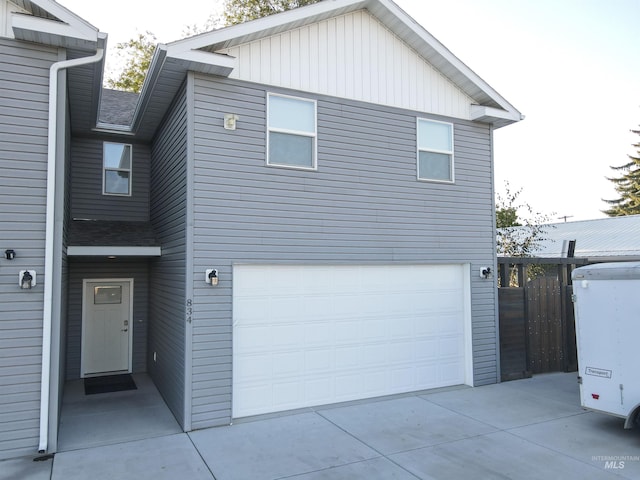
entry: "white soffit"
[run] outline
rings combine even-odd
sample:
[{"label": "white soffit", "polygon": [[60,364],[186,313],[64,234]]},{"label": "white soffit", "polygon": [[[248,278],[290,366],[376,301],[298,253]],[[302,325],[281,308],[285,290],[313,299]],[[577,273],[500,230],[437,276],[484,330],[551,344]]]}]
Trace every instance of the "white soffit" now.
[{"label": "white soffit", "polygon": [[96,50],[98,40],[98,29],[54,1],[48,0],[24,0],[16,1],[10,1],[33,14],[11,13],[11,25],[16,39],[40,43],[57,47],[72,48],[84,50]]},{"label": "white soffit", "polygon": [[161,256],[161,247],[157,246],[69,246],[67,249],[67,256],[94,256],[107,257],[111,256],[116,257],[130,257],[134,256],[149,257]]}]

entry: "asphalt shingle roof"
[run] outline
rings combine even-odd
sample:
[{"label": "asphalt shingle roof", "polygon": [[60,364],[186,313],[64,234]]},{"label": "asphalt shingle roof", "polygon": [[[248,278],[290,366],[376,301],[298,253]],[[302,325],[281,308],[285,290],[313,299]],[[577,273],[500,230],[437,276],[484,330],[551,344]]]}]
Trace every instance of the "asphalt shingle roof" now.
[{"label": "asphalt shingle roof", "polygon": [[157,240],[150,222],[105,221],[96,220],[72,220],[69,232],[69,245],[76,246],[132,246],[136,247],[161,246]]},{"label": "asphalt shingle roof", "polygon": [[101,123],[112,125],[131,125],[139,95],[136,93],[107,89],[103,89],[100,106],[99,121]]}]

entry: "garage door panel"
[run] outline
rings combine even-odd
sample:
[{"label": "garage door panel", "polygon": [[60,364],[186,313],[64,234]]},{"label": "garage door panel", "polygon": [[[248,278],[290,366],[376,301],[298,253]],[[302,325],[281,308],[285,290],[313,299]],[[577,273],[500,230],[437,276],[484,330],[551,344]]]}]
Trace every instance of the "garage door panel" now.
[{"label": "garage door panel", "polygon": [[233,313],[235,322],[237,323],[246,324],[257,318],[260,312],[265,312],[269,310],[269,298],[257,295],[253,296],[248,296],[244,295],[240,302],[240,297],[234,304],[234,309]]},{"label": "garage door panel", "polygon": [[320,346],[326,345],[333,341],[334,337],[334,330],[332,322],[322,321],[315,321],[317,322],[310,321],[305,330],[305,337],[304,344],[309,347]]},{"label": "garage door panel", "polygon": [[435,361],[438,357],[438,338],[434,336],[433,338],[429,338],[417,340],[414,344],[415,358],[416,362],[430,362]]},{"label": "garage door panel", "polygon": [[272,331],[270,326],[254,325],[234,326],[234,341],[233,348],[235,356],[250,354],[262,351],[271,352],[272,348],[268,346],[272,341]]},{"label": "garage door panel", "polygon": [[416,319],[412,316],[400,316],[393,319],[393,323],[388,330],[389,338],[393,340],[398,340],[411,339],[415,338],[416,330]]},{"label": "garage door panel", "polygon": [[272,374],[273,370],[271,353],[267,355],[237,355],[233,365],[235,377],[243,379],[242,384],[252,384],[253,382],[264,381],[265,378],[269,378]]},{"label": "garage door panel", "polygon": [[337,344],[347,344],[358,338],[358,333],[361,327],[360,326],[361,322],[359,320],[349,319],[342,319],[344,320],[339,320],[334,323],[335,329],[335,339]]},{"label": "garage door panel", "polygon": [[328,349],[314,349],[305,352],[304,363],[305,371],[313,374],[317,374],[321,373],[326,374],[335,368],[334,356],[335,356],[333,349],[326,348]]},{"label": "garage door panel", "polygon": [[386,340],[388,336],[388,329],[387,328],[388,320],[377,318],[363,318],[360,323],[360,328],[359,335],[351,340],[357,343],[361,343],[363,340],[373,342]]},{"label": "garage door panel", "polygon": [[464,383],[465,365],[465,291],[463,267],[459,265],[424,266],[248,266],[235,266],[233,297],[234,325],[233,416],[238,417],[456,384]]},{"label": "garage door panel", "polygon": [[331,376],[325,376],[304,382],[305,391],[305,395],[309,402],[315,405],[321,405],[327,403],[331,403],[334,396],[333,377]]},{"label": "garage door panel", "polygon": [[357,368],[359,364],[359,355],[360,346],[351,346],[349,347],[336,347],[335,352],[335,364],[336,370],[353,369]]},{"label": "garage door panel", "polygon": [[389,344],[388,351],[388,356],[387,360],[390,365],[397,364],[405,364],[417,360],[416,349],[414,342],[406,341],[404,342],[393,342]]},{"label": "garage door panel", "polygon": [[269,327],[271,333],[272,333],[270,346],[280,349],[293,348],[299,348],[299,346],[304,344],[305,332],[306,326],[298,323],[283,323],[291,320],[283,317],[280,320],[281,324],[278,323],[278,319],[273,319],[273,323]]},{"label": "garage door panel", "polygon": [[411,389],[416,381],[416,369],[413,367],[402,367],[404,368],[391,369],[391,385],[395,388],[402,391],[402,390]]}]

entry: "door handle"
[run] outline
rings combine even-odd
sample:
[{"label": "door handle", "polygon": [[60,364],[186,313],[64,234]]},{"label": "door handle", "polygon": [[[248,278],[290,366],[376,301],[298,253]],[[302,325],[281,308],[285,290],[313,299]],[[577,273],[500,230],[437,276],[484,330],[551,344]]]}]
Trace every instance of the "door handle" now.
[{"label": "door handle", "polygon": [[128,330],[128,320],[124,320],[123,325],[124,323],[124,329],[121,329],[122,332],[127,332]]}]

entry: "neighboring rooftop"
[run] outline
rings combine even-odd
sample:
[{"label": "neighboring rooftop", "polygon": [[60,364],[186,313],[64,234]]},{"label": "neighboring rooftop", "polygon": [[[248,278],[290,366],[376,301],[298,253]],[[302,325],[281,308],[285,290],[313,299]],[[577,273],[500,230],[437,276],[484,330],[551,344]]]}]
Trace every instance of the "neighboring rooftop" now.
[{"label": "neighboring rooftop", "polygon": [[135,93],[108,89],[103,88],[99,114],[99,123],[103,124],[123,126],[127,126],[131,125],[134,113],[138,102],[139,94]]},{"label": "neighboring rooftop", "polygon": [[587,258],[632,257],[640,257],[640,215],[632,215],[599,219],[551,224],[544,235],[549,239],[541,243],[541,248],[534,253],[536,257],[562,257],[566,246],[565,241],[576,240],[575,257]]}]

